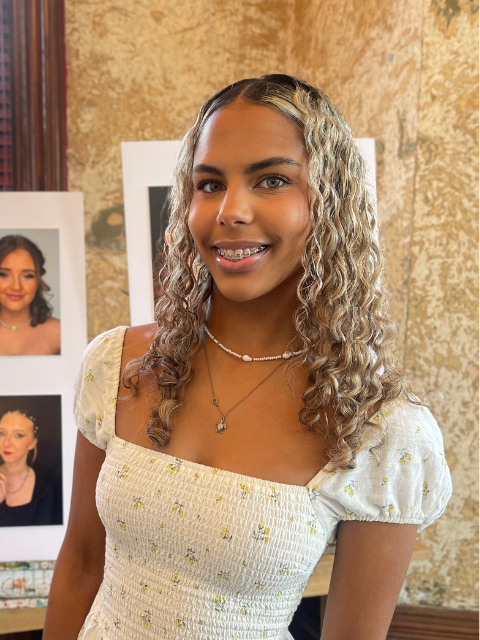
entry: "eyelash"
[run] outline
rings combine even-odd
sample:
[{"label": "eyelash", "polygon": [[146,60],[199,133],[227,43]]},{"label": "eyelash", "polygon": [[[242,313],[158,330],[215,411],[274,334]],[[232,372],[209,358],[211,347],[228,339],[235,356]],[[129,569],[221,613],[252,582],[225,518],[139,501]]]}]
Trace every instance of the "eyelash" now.
[{"label": "eyelash", "polygon": [[[32,274],[24,274],[23,277],[27,279],[33,279],[36,277]],[[0,277],[3,278],[9,277],[10,274],[7,272],[0,272]]]},{"label": "eyelash", "polygon": [[[276,190],[286,185],[292,183],[286,177],[278,174],[270,174],[270,175],[263,177],[255,186],[266,180],[272,179],[281,180],[284,184],[278,187],[270,189],[266,188],[269,190]],[[204,187],[208,184],[215,183],[220,184],[220,181],[209,179],[211,180],[205,180],[200,182],[195,188],[198,191],[206,193],[218,193],[216,192],[205,192]]]}]

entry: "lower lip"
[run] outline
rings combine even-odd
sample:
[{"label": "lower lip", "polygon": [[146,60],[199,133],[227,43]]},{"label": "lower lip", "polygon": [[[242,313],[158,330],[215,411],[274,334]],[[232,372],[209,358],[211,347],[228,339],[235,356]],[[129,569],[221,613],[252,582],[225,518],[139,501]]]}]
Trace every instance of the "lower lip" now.
[{"label": "lower lip", "polygon": [[13,452],[4,452],[3,451],[2,456],[6,456],[13,455]]},{"label": "lower lip", "polygon": [[255,268],[264,258],[271,248],[269,246],[261,252],[253,254],[248,257],[241,260],[231,261],[221,256],[217,248],[214,249],[217,265],[224,271],[230,273],[241,273],[249,271]]},{"label": "lower lip", "polygon": [[23,296],[19,296],[7,295],[8,298],[13,301],[19,301],[23,299]]}]

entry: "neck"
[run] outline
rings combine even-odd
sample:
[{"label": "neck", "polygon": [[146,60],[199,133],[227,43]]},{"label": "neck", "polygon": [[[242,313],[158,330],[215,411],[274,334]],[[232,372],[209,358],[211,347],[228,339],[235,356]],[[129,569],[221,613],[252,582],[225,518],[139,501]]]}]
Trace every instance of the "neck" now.
[{"label": "neck", "polygon": [[286,350],[295,350],[300,348],[293,322],[293,315],[299,305],[296,290],[290,291],[288,287],[280,285],[275,290],[260,298],[246,302],[236,302],[228,299],[214,286],[211,298],[210,312],[206,320],[209,329],[216,339],[228,348],[240,354],[247,354],[253,357],[280,355]]},{"label": "neck", "polygon": [[24,323],[26,324],[29,320],[31,316],[30,311],[30,307],[28,306],[18,311],[14,311],[8,310],[3,305],[0,309],[0,320],[4,323],[9,326],[18,326]]},{"label": "neck", "polygon": [[11,463],[4,463],[3,468],[6,472],[9,478],[10,477],[20,476],[24,477],[27,472],[29,468],[26,457],[15,462]]}]

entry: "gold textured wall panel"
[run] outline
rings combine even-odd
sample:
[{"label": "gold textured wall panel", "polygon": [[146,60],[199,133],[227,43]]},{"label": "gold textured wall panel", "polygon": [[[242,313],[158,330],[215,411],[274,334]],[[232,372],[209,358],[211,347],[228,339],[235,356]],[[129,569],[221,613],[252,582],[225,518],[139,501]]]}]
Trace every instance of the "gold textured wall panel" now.
[{"label": "gold textured wall panel", "polygon": [[66,18],[69,188],[85,193],[87,240],[88,322],[90,337],[119,324],[129,324],[127,272],[124,237],[120,142],[131,140],[179,139],[192,123],[199,105],[214,91],[237,79],[275,72],[293,73],[321,87],[347,116],[356,137],[375,137],[377,153],[377,185],[381,238],[387,258],[387,282],[391,297],[391,312],[398,329],[398,353],[416,392],[430,402],[444,434],[447,459],[453,474],[454,494],[444,517],[419,535],[433,551],[433,558],[411,567],[398,603],[473,609],[478,608],[478,528],[477,361],[477,265],[475,257],[478,202],[477,175],[478,5],[467,0],[400,0],[394,3],[381,0],[250,0],[176,0],[66,0]]}]

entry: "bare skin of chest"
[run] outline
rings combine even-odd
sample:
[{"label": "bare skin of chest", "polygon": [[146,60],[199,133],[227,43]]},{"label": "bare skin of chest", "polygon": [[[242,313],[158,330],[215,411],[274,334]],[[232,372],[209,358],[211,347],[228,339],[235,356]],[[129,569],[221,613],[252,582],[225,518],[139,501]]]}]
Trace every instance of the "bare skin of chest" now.
[{"label": "bare skin of chest", "polygon": [[49,319],[45,323],[32,327],[20,328],[15,331],[4,327],[0,327],[0,355],[52,355],[60,353],[59,343],[60,335],[60,324],[58,320],[54,319]]},{"label": "bare skin of chest", "polygon": [[[243,402],[226,416],[227,429],[220,435],[216,430],[216,424],[220,419],[220,413],[212,403],[212,395],[204,352],[201,348],[194,357],[193,365],[195,374],[192,381],[188,384],[182,406],[173,416],[171,440],[161,451],[177,457],[241,474],[281,483],[303,486],[309,482],[328,461],[324,454],[324,440],[322,434],[310,433],[299,421],[298,414],[303,405],[301,400],[306,382],[306,371],[299,367],[295,368],[288,387],[285,377],[285,366],[281,367]],[[250,391],[276,367],[279,362],[247,363],[236,361],[207,343],[210,365],[215,391],[221,409],[224,414]],[[128,390],[120,387],[116,419],[116,433],[121,438],[147,448],[155,449],[146,434],[149,412],[156,395],[155,382],[145,378],[141,381],[138,396],[131,397]],[[133,356],[132,349],[126,340],[124,361]]]}]

